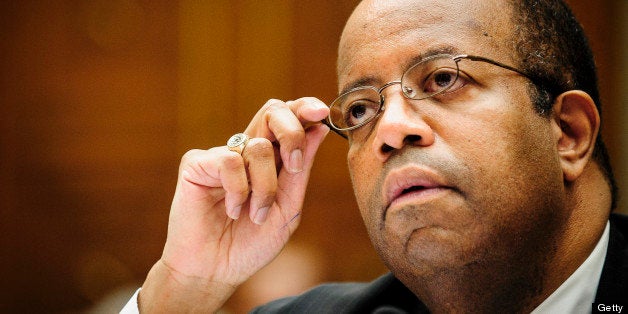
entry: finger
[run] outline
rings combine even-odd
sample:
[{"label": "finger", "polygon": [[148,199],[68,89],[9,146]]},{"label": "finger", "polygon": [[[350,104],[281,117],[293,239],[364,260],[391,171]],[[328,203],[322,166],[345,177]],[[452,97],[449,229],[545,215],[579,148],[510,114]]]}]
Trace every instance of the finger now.
[{"label": "finger", "polygon": [[302,171],[303,165],[303,149],[305,146],[305,131],[302,125],[292,110],[283,102],[278,101],[270,104],[267,108],[263,117],[266,126],[262,132],[269,132],[264,137],[276,142],[279,147],[279,153],[284,166],[289,172],[296,173]]},{"label": "finger", "polygon": [[274,142],[275,138],[268,128],[268,119],[263,119],[269,109],[273,111],[275,107],[287,105],[296,117],[299,122],[303,125],[313,122],[317,123],[329,115],[329,108],[321,101],[313,97],[304,97],[296,100],[285,102],[275,99],[268,100],[256,114],[247,128],[245,132],[246,133],[253,137],[265,137]]},{"label": "finger", "polygon": [[250,219],[257,224],[262,224],[266,219],[269,209],[275,200],[277,185],[277,173],[275,165],[274,148],[272,144],[268,139],[262,138],[253,138],[248,143],[243,152],[243,156],[248,170],[251,190],[249,212]]},{"label": "finger", "polygon": [[318,123],[329,115],[329,109],[323,102],[316,98],[312,97],[305,97],[292,101],[285,102],[288,106],[295,114],[301,123],[306,127],[313,122]]},{"label": "finger", "polygon": [[304,171],[296,174],[290,173],[286,171],[281,171],[278,177],[278,187],[276,200],[282,210],[286,211],[282,214],[289,215],[288,219],[297,215],[302,207],[308,180],[313,164],[316,153],[322,142],[330,130],[327,126],[320,124],[308,128],[306,135],[306,140],[307,144],[304,151]]},{"label": "finger", "polygon": [[175,195],[175,202],[181,195],[178,193],[183,193],[186,203],[199,201],[205,203],[211,200],[223,202],[228,216],[234,219],[238,217],[241,210],[242,205],[248,197],[249,189],[243,158],[238,154],[229,150],[224,147],[215,147],[208,150],[192,150],[188,152],[183,156],[180,169],[180,176]]},{"label": "finger", "polygon": [[329,111],[328,107],[318,99],[311,97],[306,97],[285,103],[279,100],[270,100],[263,106],[245,132],[254,137],[263,137],[267,138],[271,141],[277,143],[279,147],[279,156],[287,170],[295,174],[303,170],[303,149],[305,145],[305,129],[313,124],[317,124],[328,115]]},{"label": "finger", "polygon": [[220,180],[225,191],[225,202],[226,212],[229,217],[233,219],[238,219],[240,215],[243,205],[246,201],[250,192],[244,161],[241,155],[235,152],[228,151],[225,147],[221,147],[224,152],[218,162]]},{"label": "finger", "polygon": [[275,110],[276,107],[286,106],[285,102],[275,99],[270,99],[264,104],[256,114],[247,127],[244,133],[245,133],[252,137],[261,137],[269,139],[271,142],[275,142],[276,140],[275,136],[269,128],[268,124],[269,120],[268,111]]},{"label": "finger", "polygon": [[310,172],[314,162],[315,156],[320,146],[330,130],[328,126],[323,124],[318,124],[307,129],[306,134],[306,140],[307,144],[305,152],[304,161],[304,165],[306,171]]}]

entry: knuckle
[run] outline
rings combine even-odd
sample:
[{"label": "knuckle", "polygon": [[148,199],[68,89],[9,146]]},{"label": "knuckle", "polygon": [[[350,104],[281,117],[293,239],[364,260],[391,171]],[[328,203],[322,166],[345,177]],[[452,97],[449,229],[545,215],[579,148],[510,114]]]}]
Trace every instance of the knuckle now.
[{"label": "knuckle", "polygon": [[298,101],[305,103],[311,103],[315,102],[317,103],[321,102],[318,98],[310,96],[306,97],[303,97],[298,99]]},{"label": "knuckle", "polygon": [[265,138],[255,138],[251,139],[244,150],[244,153],[248,156],[254,157],[260,159],[267,159],[274,158],[274,149],[273,145],[271,141]]},{"label": "knuckle", "polygon": [[326,105],[319,99],[315,97],[303,97],[296,100],[294,106],[293,105],[293,110],[297,110],[297,111],[304,107],[316,107],[321,105],[324,106]]},{"label": "knuckle", "polygon": [[181,164],[190,164],[195,162],[198,161],[203,151],[198,149],[191,149],[193,150],[188,150],[181,158]]},{"label": "knuckle", "polygon": [[222,159],[222,164],[225,169],[232,170],[236,170],[243,167],[244,164],[242,159],[240,155],[236,153],[232,154],[229,154],[225,155]]},{"label": "knuckle", "polygon": [[231,191],[228,191],[234,195],[239,197],[244,198],[248,197],[249,192],[249,188],[248,185],[240,184],[235,186],[234,186]]},{"label": "knuckle", "polygon": [[283,108],[287,106],[286,105],[283,101],[276,99],[271,99],[267,101],[263,107],[266,111],[266,113],[269,113],[279,108]]}]

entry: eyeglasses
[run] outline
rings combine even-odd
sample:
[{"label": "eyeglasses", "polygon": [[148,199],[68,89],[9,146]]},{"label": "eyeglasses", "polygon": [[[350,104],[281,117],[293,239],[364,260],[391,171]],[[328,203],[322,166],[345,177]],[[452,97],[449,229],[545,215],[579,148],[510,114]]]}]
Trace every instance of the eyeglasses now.
[{"label": "eyeglasses", "polygon": [[464,59],[488,63],[517,73],[533,81],[527,74],[515,68],[487,58],[470,55],[461,55],[438,54],[423,59],[406,70],[402,75],[401,80],[389,82],[378,88],[371,86],[363,86],[352,89],[342,94],[333,101],[330,106],[330,113],[325,124],[341,136],[347,138],[346,132],[362,127],[372,121],[384,111],[385,98],[382,94],[383,90],[393,85],[400,84],[403,95],[409,99],[422,100],[462,88],[466,83],[459,81],[460,73],[459,62]]}]

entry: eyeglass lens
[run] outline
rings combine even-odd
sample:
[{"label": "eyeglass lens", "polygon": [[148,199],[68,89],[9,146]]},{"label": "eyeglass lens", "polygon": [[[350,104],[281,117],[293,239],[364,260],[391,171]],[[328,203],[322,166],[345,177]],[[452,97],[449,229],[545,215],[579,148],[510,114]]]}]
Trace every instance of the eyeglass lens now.
[{"label": "eyeglass lens", "polygon": [[[403,75],[401,80],[402,90],[406,97],[417,100],[428,98],[444,92],[453,87],[458,77],[458,65],[451,55],[438,55],[425,59],[409,68]],[[333,126],[341,130],[351,130],[367,124],[379,114],[383,101],[381,94],[375,87],[366,86],[354,89],[338,97],[330,106],[330,121]]]}]

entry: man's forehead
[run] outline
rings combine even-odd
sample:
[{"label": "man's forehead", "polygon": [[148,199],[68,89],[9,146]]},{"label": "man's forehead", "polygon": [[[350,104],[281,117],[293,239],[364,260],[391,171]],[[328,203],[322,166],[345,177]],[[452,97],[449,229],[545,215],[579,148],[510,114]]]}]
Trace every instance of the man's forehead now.
[{"label": "man's forehead", "polygon": [[[365,0],[360,3],[348,21],[341,38],[339,48],[338,71],[339,77],[348,73],[357,59],[369,58],[383,47],[388,48],[402,45],[403,41],[410,40],[423,36],[426,40],[423,44],[431,39],[447,40],[467,37],[471,41],[476,40],[478,45],[490,44],[490,39],[499,40],[507,31],[503,24],[510,19],[508,13],[510,11],[506,1],[492,0],[451,0],[447,1],[437,0]],[[417,41],[416,53],[421,53],[420,41]],[[390,54],[388,59],[396,57]]]},{"label": "man's forehead", "polygon": [[476,20],[480,21],[485,18],[489,20],[507,16],[510,10],[509,1],[503,0],[362,0],[350,17],[345,27],[345,31],[350,30],[355,31],[359,29],[402,29],[410,26],[429,25],[450,20],[465,21]]},{"label": "man's forehead", "polygon": [[455,6],[456,1],[428,0],[364,0],[357,6],[349,20],[348,23],[364,23],[363,28],[370,23],[382,20],[391,20],[402,19],[406,16],[414,16],[418,13],[423,18],[429,19],[430,11],[434,12],[446,10],[450,6]]}]

